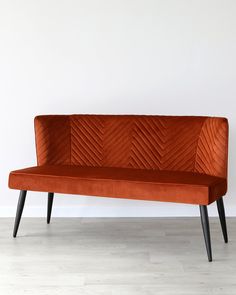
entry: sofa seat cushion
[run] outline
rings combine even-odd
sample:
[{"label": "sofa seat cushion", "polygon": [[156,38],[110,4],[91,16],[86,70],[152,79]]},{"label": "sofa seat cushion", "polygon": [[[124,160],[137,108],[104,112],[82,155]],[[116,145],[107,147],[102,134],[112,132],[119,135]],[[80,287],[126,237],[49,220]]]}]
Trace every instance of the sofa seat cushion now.
[{"label": "sofa seat cushion", "polygon": [[13,171],[10,173],[9,182],[9,187],[14,189],[36,191],[40,191],[71,194],[75,194],[108,197],[171,202],[207,205],[226,194],[227,188],[227,183],[226,179],[209,175],[190,172],[182,172],[123,168],[89,167],[54,165],[52,166],[39,166]]}]

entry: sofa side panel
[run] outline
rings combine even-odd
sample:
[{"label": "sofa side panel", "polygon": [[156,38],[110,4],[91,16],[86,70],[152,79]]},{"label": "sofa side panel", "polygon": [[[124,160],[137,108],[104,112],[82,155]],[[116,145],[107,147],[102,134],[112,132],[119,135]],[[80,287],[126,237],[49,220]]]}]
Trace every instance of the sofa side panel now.
[{"label": "sofa side panel", "polygon": [[202,128],[201,132],[199,136],[198,144],[196,154],[195,168],[195,172],[203,173],[224,178],[227,178],[228,151],[228,123],[227,119],[223,118],[207,118]]},{"label": "sofa side panel", "polygon": [[69,116],[57,115],[47,115],[45,116],[36,116],[34,121],[35,131],[36,152],[37,156],[37,163],[39,166],[44,165],[71,165],[71,154],[70,147],[71,143],[70,134],[70,127]]}]

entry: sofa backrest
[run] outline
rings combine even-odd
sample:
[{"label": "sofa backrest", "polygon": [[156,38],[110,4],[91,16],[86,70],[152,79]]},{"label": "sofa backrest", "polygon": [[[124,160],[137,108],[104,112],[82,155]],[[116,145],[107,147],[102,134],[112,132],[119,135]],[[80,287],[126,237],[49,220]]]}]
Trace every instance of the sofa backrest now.
[{"label": "sofa backrest", "polygon": [[156,116],[134,115],[47,115],[35,117],[35,123],[36,145],[38,165],[68,165],[114,167],[184,171],[197,172],[227,178],[228,134],[228,124],[226,118],[183,116]]}]

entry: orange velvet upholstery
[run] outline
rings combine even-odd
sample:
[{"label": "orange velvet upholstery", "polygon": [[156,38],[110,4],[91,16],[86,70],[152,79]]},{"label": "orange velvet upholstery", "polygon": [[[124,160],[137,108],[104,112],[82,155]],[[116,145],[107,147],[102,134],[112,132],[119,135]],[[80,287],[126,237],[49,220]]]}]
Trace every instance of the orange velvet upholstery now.
[{"label": "orange velvet upholstery", "polygon": [[87,195],[173,202],[177,202],[204,205],[209,204],[226,194],[227,186],[228,126],[227,119],[223,118],[205,117],[117,115],[50,115],[35,117],[36,146],[38,166],[11,172],[9,179],[9,187],[14,189],[52,192]]},{"label": "orange velvet upholstery", "polygon": [[226,193],[227,187],[226,179],[213,176],[190,172],[183,172],[140,169],[99,167],[83,167],[68,165],[67,166],[59,165],[47,166],[43,166],[33,167],[11,172],[10,182],[10,186],[22,190],[40,191],[75,194],[99,196],[123,198],[146,200],[176,202],[198,204],[209,204]]}]

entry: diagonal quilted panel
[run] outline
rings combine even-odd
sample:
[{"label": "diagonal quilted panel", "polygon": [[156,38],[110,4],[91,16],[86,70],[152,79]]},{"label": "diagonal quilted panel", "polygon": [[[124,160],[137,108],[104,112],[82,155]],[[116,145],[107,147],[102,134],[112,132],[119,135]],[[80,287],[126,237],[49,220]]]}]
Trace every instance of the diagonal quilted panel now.
[{"label": "diagonal quilted panel", "polygon": [[135,168],[148,169],[172,170],[187,171],[194,171],[195,157],[198,136],[205,118],[179,117],[169,117],[161,116],[149,117],[141,117],[136,120],[133,134],[131,156],[131,166]]},{"label": "diagonal quilted panel", "polygon": [[104,121],[101,116],[85,115],[74,115],[70,117],[71,135],[71,165],[88,166],[102,166],[103,156],[103,141],[104,125]]},{"label": "diagonal quilted panel", "polygon": [[171,116],[154,116],[122,115],[118,116],[108,115],[76,115],[64,116],[53,115],[49,116],[39,116],[35,118],[35,127],[38,166],[47,164],[56,165],[66,165],[118,167],[180,171],[190,171],[223,177],[227,177],[228,130],[228,125],[227,120],[223,118]]},{"label": "diagonal quilted panel", "polygon": [[183,171],[194,171],[195,163],[196,150],[198,141],[198,137],[205,119],[206,118],[182,117],[169,117],[167,127],[167,132],[165,142],[165,146],[162,159],[162,170]]},{"label": "diagonal quilted panel", "polygon": [[199,137],[198,147],[196,152],[196,156],[195,171],[198,172],[216,176],[223,177],[227,177],[227,168],[228,146],[228,124],[226,119],[222,118],[207,118],[204,124]]},{"label": "diagonal quilted panel", "polygon": [[70,164],[70,131],[69,120],[68,116],[63,116],[49,115],[47,116],[39,116],[35,118],[35,133],[36,137],[37,159],[38,165],[43,165],[47,164],[56,165],[63,164],[65,165]]},{"label": "diagonal quilted panel", "polygon": [[131,140],[131,136],[133,121],[132,117],[123,117],[119,116],[115,117],[111,116],[106,119],[104,136],[103,141],[103,157],[104,155],[103,162],[103,166],[108,167],[128,167],[130,159]]},{"label": "diagonal quilted panel", "polygon": [[162,169],[162,160],[166,143],[167,129],[167,119],[164,117],[138,117],[135,121],[133,129],[132,138],[131,156],[130,163],[130,167],[144,169]]}]

